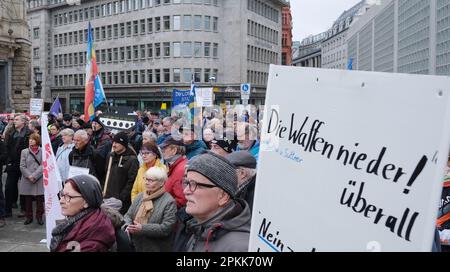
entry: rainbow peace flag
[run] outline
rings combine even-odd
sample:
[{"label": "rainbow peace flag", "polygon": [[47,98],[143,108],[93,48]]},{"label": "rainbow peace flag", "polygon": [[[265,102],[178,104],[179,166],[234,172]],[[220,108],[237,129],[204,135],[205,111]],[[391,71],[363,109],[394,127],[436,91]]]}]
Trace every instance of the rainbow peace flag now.
[{"label": "rainbow peace flag", "polygon": [[102,85],[98,69],[96,62],[96,57],[94,48],[93,44],[93,40],[92,27],[89,21],[88,28],[88,39],[86,68],[85,97],[84,112],[85,116],[84,121],[87,122],[91,120],[95,117],[95,108],[102,104],[106,99],[105,93]]}]

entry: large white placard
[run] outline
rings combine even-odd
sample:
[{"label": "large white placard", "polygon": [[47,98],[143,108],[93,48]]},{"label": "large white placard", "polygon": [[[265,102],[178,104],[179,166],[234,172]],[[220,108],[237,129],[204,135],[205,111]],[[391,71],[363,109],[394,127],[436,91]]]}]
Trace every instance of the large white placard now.
[{"label": "large white placard", "polygon": [[254,203],[250,244],[250,251],[430,251],[434,234],[437,212],[450,138],[450,79],[446,77],[333,70],[271,66],[268,86]]},{"label": "large white placard", "polygon": [[213,105],[213,88],[196,88],[195,91],[196,97],[195,95],[197,107],[212,107]]},{"label": "large white placard", "polygon": [[43,108],[43,99],[39,99],[31,98],[30,101],[30,115],[39,116],[41,115]]}]

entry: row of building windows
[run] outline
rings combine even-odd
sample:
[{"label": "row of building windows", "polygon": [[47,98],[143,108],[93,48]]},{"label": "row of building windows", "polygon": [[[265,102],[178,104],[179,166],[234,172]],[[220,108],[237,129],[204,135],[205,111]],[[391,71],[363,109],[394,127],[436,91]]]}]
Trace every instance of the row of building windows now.
[{"label": "row of building windows", "polygon": [[341,36],[341,37],[331,39],[326,42],[322,44],[322,50],[325,52],[327,52],[346,45],[345,36]]},{"label": "row of building windows", "polygon": [[[186,41],[184,42],[172,42],[154,43],[103,49],[99,49],[95,51],[96,55],[97,63],[101,63],[137,60],[141,60],[164,57],[202,57],[207,58],[211,57],[216,58],[218,57],[219,43],[203,42],[196,42]],[[86,64],[86,52],[77,52],[73,53],[54,55],[54,67],[71,67]]]},{"label": "row of building windows", "polygon": [[247,70],[247,79],[251,84],[258,85],[267,85],[268,77],[269,74],[266,72],[262,72],[250,70]]},{"label": "row of building windows", "polygon": [[268,42],[270,42],[274,44],[278,44],[278,31],[274,30],[251,20],[248,20],[247,28],[247,32],[249,36],[252,36]]},{"label": "row of building windows", "polygon": [[218,6],[218,0],[122,0],[89,7],[61,13],[53,15],[53,22],[55,26],[91,20],[104,17],[138,10],[148,8],[159,6],[162,4],[166,5],[171,4],[192,4],[190,3],[198,4],[213,5]]},{"label": "row of building windows", "polygon": [[257,0],[247,0],[247,6],[248,10],[252,11],[274,22],[278,23],[279,21],[279,11],[265,3],[267,1]]},{"label": "row of building windows", "polygon": [[266,64],[277,64],[278,56],[278,54],[274,52],[264,49],[249,45],[247,45],[247,60]]},{"label": "row of building windows", "polygon": [[[210,83],[210,78],[214,77],[217,81],[218,69],[204,68],[165,68],[161,69],[147,69],[122,71],[102,72],[100,74],[102,83],[105,87],[109,86],[129,84],[143,84],[166,83],[179,83],[184,82],[186,83],[191,82],[193,76],[195,82],[202,83]],[[71,74],[69,75],[54,75],[54,87],[80,87],[85,85],[85,74]]]},{"label": "row of building windows", "polygon": [[346,58],[345,49],[343,49],[332,54],[324,55],[322,57],[322,61],[323,65],[328,65],[331,63],[337,62],[346,61]]},{"label": "row of building windows", "polygon": [[[103,40],[116,38],[128,37],[132,35],[145,35],[146,33],[150,33],[171,30],[171,16],[163,16],[161,17],[149,18],[145,19],[130,21],[122,23],[98,27],[94,27],[93,32],[94,40],[98,41]],[[183,15],[183,30],[187,31],[190,30],[218,31],[218,17],[195,15],[193,17],[193,26],[192,24],[191,15]],[[54,35],[54,47],[85,43],[87,40],[87,29]],[[172,30],[176,31],[181,30],[181,15],[174,15],[173,18]]]}]

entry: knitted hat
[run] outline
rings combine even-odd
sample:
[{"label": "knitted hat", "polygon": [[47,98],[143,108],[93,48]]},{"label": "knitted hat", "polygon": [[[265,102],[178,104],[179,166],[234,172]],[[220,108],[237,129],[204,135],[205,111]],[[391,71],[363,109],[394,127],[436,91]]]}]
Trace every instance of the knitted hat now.
[{"label": "knitted hat", "polygon": [[78,175],[71,178],[68,180],[73,180],[77,187],[81,195],[91,208],[99,208],[103,201],[102,190],[99,182],[97,178],[91,175],[84,174],[82,175]]},{"label": "knitted hat", "polygon": [[92,122],[96,122],[97,123],[102,127],[104,128],[104,125],[101,121],[99,117],[95,117],[92,121]]},{"label": "knitted hat", "polygon": [[230,141],[226,140],[215,140],[215,139],[211,141],[211,144],[213,144],[217,145],[222,148],[222,149],[228,153],[229,153],[233,152],[232,145]]},{"label": "knitted hat", "polygon": [[118,132],[113,138],[113,142],[119,143],[120,144],[125,147],[127,147],[129,142],[129,139],[126,133],[122,131],[123,132]]},{"label": "knitted hat", "polygon": [[187,172],[192,171],[200,173],[202,175],[229,194],[233,199],[237,192],[238,179],[235,168],[229,161],[221,156],[215,154],[211,152],[207,152],[197,156],[192,159],[188,162],[187,168]]},{"label": "knitted hat", "polygon": [[231,163],[237,167],[243,167],[247,168],[256,169],[257,162],[255,158],[252,156],[250,152],[246,151],[237,151],[230,154],[226,157]]},{"label": "knitted hat", "polygon": [[71,121],[72,119],[72,115],[66,113],[66,114],[63,115],[63,120],[66,121]]},{"label": "knitted hat", "polygon": [[81,126],[79,127],[84,127],[85,123],[82,119],[76,119],[76,122]]}]

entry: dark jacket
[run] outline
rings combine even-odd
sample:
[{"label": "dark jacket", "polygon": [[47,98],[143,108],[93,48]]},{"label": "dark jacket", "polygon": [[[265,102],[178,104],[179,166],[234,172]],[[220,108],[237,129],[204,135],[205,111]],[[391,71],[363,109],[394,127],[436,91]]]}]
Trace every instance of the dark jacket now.
[{"label": "dark jacket", "polygon": [[108,155],[111,151],[112,147],[112,141],[110,135],[106,133],[104,129],[102,129],[99,131],[94,133],[93,137],[91,141],[92,147],[94,148],[95,164],[95,169],[97,177],[103,185],[106,173],[106,162]]},{"label": "dark jacket", "polygon": [[246,201],[249,205],[250,212],[252,212],[254,195],[255,187],[256,175],[253,177],[239,189],[237,195],[236,193],[236,198],[239,198]]},{"label": "dark jacket", "polygon": [[8,157],[8,155],[5,143],[1,140],[0,141],[0,173],[1,175],[3,165],[5,165]]},{"label": "dark jacket", "polygon": [[96,172],[95,165],[96,163],[94,155],[94,149],[88,143],[83,150],[79,150],[74,147],[72,151],[70,152],[69,157],[69,163],[71,166],[75,166],[89,169],[89,174],[96,176]]},{"label": "dark jacket", "polygon": [[187,222],[187,229],[192,235],[189,240],[186,248],[188,252],[247,252],[250,235],[251,214],[247,203],[240,200],[235,200],[226,205],[221,211],[217,213],[211,218],[205,222],[201,223],[197,223],[195,217]]},{"label": "dark jacket", "polygon": [[127,212],[131,204],[131,192],[139,167],[139,163],[136,156],[135,152],[131,149],[127,148],[124,154],[118,155],[114,152],[110,153],[108,157],[107,166],[109,165],[109,161],[112,160],[109,176],[109,180],[107,184],[107,188],[105,198],[113,197],[122,200],[122,207],[120,211],[123,215]]},{"label": "dark jacket", "polygon": [[6,145],[8,156],[6,172],[20,172],[20,165],[21,153],[23,149],[28,148],[30,131],[26,125],[20,132],[15,131],[7,140]]},{"label": "dark jacket", "polygon": [[188,159],[189,160],[194,157],[202,153],[207,150],[207,147],[204,142],[199,140],[195,140],[194,142],[186,146],[186,156]]},{"label": "dark jacket", "polygon": [[63,144],[62,137],[59,133],[53,140],[51,138],[51,143],[54,154],[56,154],[57,151],[60,145],[61,146]]}]

